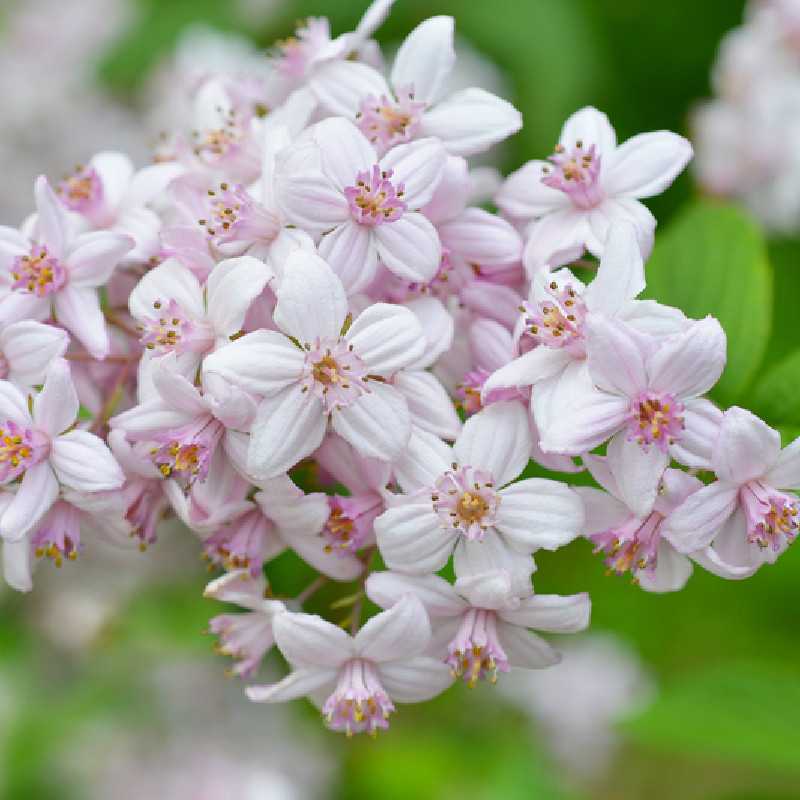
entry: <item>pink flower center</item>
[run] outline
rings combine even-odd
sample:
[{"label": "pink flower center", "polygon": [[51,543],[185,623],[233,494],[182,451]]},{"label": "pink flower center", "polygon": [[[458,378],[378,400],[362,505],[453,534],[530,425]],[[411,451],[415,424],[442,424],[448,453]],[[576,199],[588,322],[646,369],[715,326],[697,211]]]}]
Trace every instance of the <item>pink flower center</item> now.
[{"label": "pink flower center", "polygon": [[125,486],[125,495],[127,504],[125,518],[132,526],[132,535],[140,539],[139,548],[144,551],[148,545],[156,541],[156,529],[167,507],[168,502],[160,485],[160,481],[155,479],[132,480]]},{"label": "pink flower center", "polygon": [[329,345],[318,340],[314,346],[306,345],[306,352],[302,385],[302,392],[309,391],[322,400],[326,413],[336,408],[347,407],[369,390],[366,383],[366,366],[348,343],[341,339]]},{"label": "pink flower center", "polygon": [[330,43],[330,28],[327,18],[309,18],[304,26],[297,28],[294,37],[278,42],[276,55],[272,58],[278,69],[285,77],[297,80],[304,77],[307,69],[314,56]]},{"label": "pink flower center", "polygon": [[381,154],[396,145],[410,141],[418,130],[422,113],[427,105],[414,99],[413,88],[397,89],[396,99],[383,95],[379,98],[371,95],[363,99],[357,117],[357,126]]},{"label": "pink flower center", "polygon": [[336,731],[344,731],[349,736],[355,733],[367,732],[375,736],[379,729],[387,729],[389,716],[396,709],[383,688],[376,669],[371,662],[358,658],[348,662],[343,666],[336,689],[325,701],[322,711],[330,728]]},{"label": "pink flower center", "polygon": [[325,551],[339,555],[352,554],[364,547],[372,537],[374,519],[383,509],[383,504],[379,495],[372,493],[347,497],[336,495],[327,498],[330,510],[328,519],[322,531],[322,536],[326,540]]},{"label": "pink flower center", "polygon": [[261,572],[264,563],[270,556],[275,554],[275,537],[272,525],[259,509],[252,509],[236,520],[224,526],[204,542],[204,556],[223,566],[226,570],[241,569],[249,569],[252,576],[257,577]]},{"label": "pink flower center", "polygon": [[140,341],[147,349],[155,351],[160,355],[175,352],[179,354],[186,352],[203,352],[213,345],[213,336],[206,325],[196,322],[187,315],[173,298],[166,303],[160,300],[154,301],[153,306],[157,316],[146,318],[138,327],[141,332]]},{"label": "pink flower center", "polygon": [[80,518],[78,510],[73,506],[63,501],[57,501],[45,517],[32,537],[31,544],[37,558],[47,557],[51,559],[56,567],[61,567],[64,559],[75,560],[81,547],[80,532]]},{"label": "pink flower center", "polygon": [[245,188],[239,184],[231,185],[223,181],[217,189],[208,189],[207,216],[198,220],[198,224],[203,227],[215,245],[219,245],[238,241],[251,241],[258,240],[273,241],[280,228],[277,219],[251,197]]},{"label": "pink flower center", "polygon": [[0,483],[5,484],[21,476],[26,470],[47,458],[50,448],[50,441],[46,434],[36,429],[26,428],[11,420],[7,420],[0,430]]},{"label": "pink flower center", "polygon": [[496,512],[500,502],[500,497],[494,489],[493,477],[490,473],[469,467],[460,468],[454,463],[452,471],[448,471],[436,481],[432,495],[433,508],[444,526],[455,529],[469,540],[482,540],[487,529],[494,524]]},{"label": "pink flower center", "polygon": [[498,672],[508,672],[510,668],[506,654],[498,639],[497,632],[497,619],[494,611],[482,609],[470,608],[463,616],[458,631],[448,647],[448,655],[445,661],[450,667],[454,677],[461,678],[472,688],[481,680],[488,680],[492,683],[496,682]]},{"label": "pink flower center", "polygon": [[552,188],[562,191],[568,195],[574,205],[583,209],[589,209],[598,205],[605,196],[599,184],[601,157],[594,144],[586,148],[579,139],[572,148],[568,149],[560,144],[556,146],[554,154],[549,158],[552,166],[545,165],[542,169],[542,183]]},{"label": "pink flower center", "polygon": [[219,636],[221,643],[214,649],[220,654],[236,658],[239,662],[225,673],[228,675],[237,675],[244,678],[252,676],[257,669],[264,655],[273,643],[272,626],[270,618],[259,612],[218,615],[209,621],[209,632]]},{"label": "pink flower center", "polygon": [[406,203],[401,199],[404,194],[404,186],[401,182],[396,185],[390,180],[393,174],[392,170],[381,170],[380,165],[375,164],[370,171],[360,172],[356,177],[356,185],[344,188],[344,193],[348,201],[352,217],[360,224],[372,226],[393,222],[401,218],[407,209]]},{"label": "pink flower center", "polygon": [[798,527],[798,498],[793,495],[781,492],[759,481],[751,481],[740,489],[739,498],[747,521],[748,541],[763,549],[769,548],[777,552],[786,544],[793,542],[797,535]]},{"label": "pink flower center", "polygon": [[210,166],[215,166],[222,160],[238,154],[248,134],[250,119],[249,115],[241,113],[234,108],[229,108],[221,128],[193,132],[194,143],[193,148],[194,154]]},{"label": "pink flower center", "polygon": [[566,348],[578,356],[584,355],[584,323],[587,313],[585,303],[574,287],[568,283],[559,288],[557,281],[553,280],[547,284],[546,291],[550,298],[537,303],[525,302],[520,308],[526,328],[526,333],[534,339],[535,344],[556,348]]},{"label": "pink flower center", "polygon": [[67,272],[64,266],[57,258],[50,256],[47,247],[43,245],[33,245],[29,255],[19,256],[14,259],[11,271],[11,276],[14,281],[11,288],[25,293],[34,294],[42,298],[54,293],[61,289],[67,281]]},{"label": "pink flower center", "polygon": [[655,511],[642,520],[632,516],[618,528],[610,529],[591,535],[590,538],[596,546],[595,552],[604,552],[607,556],[605,563],[609,571],[621,575],[629,571],[634,573],[643,570],[653,573],[657,564],[657,553],[660,540],[660,527],[664,517]]},{"label": "pink flower center", "polygon": [[493,403],[516,399],[526,399],[524,393],[515,387],[495,389],[489,392],[484,402],[481,397],[483,386],[490,374],[486,369],[477,368],[466,373],[460,384],[456,387],[456,393],[460,400],[459,404],[464,413],[468,416],[478,412],[484,407]]},{"label": "pink flower center", "polygon": [[151,458],[163,476],[177,478],[190,485],[197,480],[205,480],[213,454],[224,432],[223,424],[212,417],[202,417],[183,427],[167,431],[155,439],[161,445],[150,450]]},{"label": "pink flower center", "polygon": [[684,426],[683,413],[685,409],[684,405],[669,393],[643,392],[632,402],[628,425],[628,438],[637,441],[645,450],[653,444],[666,453],[669,446],[682,437]]},{"label": "pink flower center", "polygon": [[73,174],[65,178],[55,188],[56,193],[65,207],[72,211],[85,215],[90,215],[97,210],[102,203],[103,197],[103,186],[99,176],[94,167],[78,166]]}]

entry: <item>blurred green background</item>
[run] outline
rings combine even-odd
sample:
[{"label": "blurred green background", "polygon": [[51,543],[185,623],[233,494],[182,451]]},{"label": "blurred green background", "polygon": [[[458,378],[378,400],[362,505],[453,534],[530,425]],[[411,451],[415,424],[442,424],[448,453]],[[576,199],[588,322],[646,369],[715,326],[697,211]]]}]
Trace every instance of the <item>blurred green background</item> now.
[{"label": "blurred green background", "polygon": [[[605,576],[602,561],[584,541],[538,558],[537,592],[591,592],[594,629],[616,632],[633,646],[654,679],[658,694],[648,709],[621,724],[622,745],[606,773],[588,781],[574,780],[549,757],[545,732],[537,731],[523,711],[492,686],[456,687],[436,702],[403,709],[392,719],[391,732],[376,741],[329,736],[315,740],[340,766],[322,796],[334,798],[436,798],[571,799],[790,800],[800,796],[800,552],[797,545],[745,583],[724,582],[697,569],[686,590],[667,596],[648,595],[622,579]],[[505,71],[512,101],[524,112],[525,128],[501,151],[504,171],[551,152],[564,118],[585,103],[608,112],[621,138],[662,127],[686,133],[688,112],[696,101],[710,95],[709,72],[720,37],[742,19],[743,3],[738,0],[676,0],[658,5],[644,0],[438,0],[399,0],[377,38],[386,45],[398,41],[427,15],[453,14],[459,33]],[[49,585],[52,606],[42,611],[31,598],[4,593],[0,599],[0,667],[11,698],[0,706],[0,738],[4,753],[0,783],[7,798],[69,798],[86,796],[63,761],[88,725],[143,731],[157,741],[166,719],[148,678],[165,663],[203,659],[223,673],[224,659],[215,659],[201,631],[216,608],[199,597],[206,577],[191,564],[133,590],[85,649],[68,647],[31,626],[31,617],[58,609],[61,577],[45,566],[37,579]],[[800,430],[800,363],[795,311],[800,292],[800,245],[790,240],[766,242],[758,226],[737,209],[698,198],[689,173],[650,205],[659,220],[658,245],[648,269],[652,293],[694,315],[717,313],[730,336],[731,373],[716,395],[722,403],[751,405],[789,437]],[[146,75],[169,53],[184,26],[199,21],[246,35],[262,46],[291,32],[297,18],[329,16],[334,32],[351,30],[365,6],[353,0],[311,0],[278,4],[260,23],[217,0],[137,0],[139,14],[98,65],[98,79],[125,102],[133,102]],[[131,553],[129,559],[176,559],[176,540],[167,536],[145,556]],[[315,712],[297,702],[295,731],[302,739],[316,723]],[[245,700],[235,692],[226,695],[233,726],[247,713]],[[67,614],[62,621],[68,640],[74,619]],[[113,569],[139,571],[120,560]],[[266,755],[271,749],[268,730],[262,743]],[[266,719],[272,708],[257,709]]]}]

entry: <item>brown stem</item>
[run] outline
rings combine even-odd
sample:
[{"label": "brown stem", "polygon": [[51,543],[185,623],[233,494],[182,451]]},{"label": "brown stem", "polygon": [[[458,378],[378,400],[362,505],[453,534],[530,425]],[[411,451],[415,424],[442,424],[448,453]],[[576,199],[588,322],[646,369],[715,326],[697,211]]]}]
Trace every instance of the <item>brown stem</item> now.
[{"label": "brown stem", "polygon": [[301,605],[320,589],[329,579],[323,575],[319,575],[316,579],[309,584],[304,590],[299,593],[295,599]]},{"label": "brown stem", "polygon": [[127,361],[121,368],[109,394],[108,399],[97,416],[90,430],[94,433],[99,433],[111,417],[113,412],[122,396],[124,389],[124,384],[130,371],[133,361]]},{"label": "brown stem", "polygon": [[107,309],[103,312],[108,323],[116,327],[135,339],[140,339],[140,333],[126,324],[110,309]]}]

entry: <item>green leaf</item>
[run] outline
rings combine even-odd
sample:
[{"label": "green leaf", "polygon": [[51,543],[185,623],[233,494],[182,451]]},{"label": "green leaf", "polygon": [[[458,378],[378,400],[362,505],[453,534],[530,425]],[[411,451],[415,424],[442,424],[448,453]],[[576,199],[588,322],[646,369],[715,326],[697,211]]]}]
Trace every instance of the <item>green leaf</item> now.
[{"label": "green leaf", "polygon": [[744,212],[736,206],[709,201],[697,201],[681,213],[665,231],[657,232],[655,249],[646,269],[648,285],[645,296],[679,308],[691,317],[698,318],[711,314],[719,319],[728,336],[728,360],[726,369],[713,394],[721,403],[728,405],[741,401],[742,394],[753,379],[764,357],[770,332],[772,313],[772,274],[763,237],[756,223]]},{"label": "green leaf", "polygon": [[696,673],[689,673],[665,688],[658,701],[639,717],[625,726],[633,738],[650,746],[657,746],[669,751],[689,753],[699,758],[716,758],[731,759],[754,766],[800,770],[800,753],[798,749],[796,716],[800,703],[800,683],[797,672],[781,666],[765,663],[733,662]]},{"label": "green leaf", "polygon": [[772,425],[784,427],[800,425],[800,393],[798,389],[800,382],[800,350],[796,350],[770,369],[758,381],[754,388],[749,404],[753,411],[766,419]]}]

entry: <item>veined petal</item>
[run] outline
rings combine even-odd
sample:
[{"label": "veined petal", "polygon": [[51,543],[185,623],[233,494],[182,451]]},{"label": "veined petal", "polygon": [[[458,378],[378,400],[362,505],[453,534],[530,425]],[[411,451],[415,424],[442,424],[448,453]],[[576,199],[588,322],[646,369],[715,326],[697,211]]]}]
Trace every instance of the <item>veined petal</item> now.
[{"label": "veined petal", "polygon": [[314,141],[320,150],[322,169],[327,178],[336,189],[341,192],[347,187],[354,185],[358,174],[370,170],[378,160],[375,150],[358,128],[348,119],[338,116],[329,118],[316,124],[313,129]]},{"label": "veined petal", "polygon": [[431,638],[430,624],[427,613],[421,601],[414,594],[407,594],[389,609],[373,617],[357,632],[354,642],[357,655],[377,663],[402,660],[423,654]]},{"label": "veined petal", "polygon": [[522,253],[522,240],[517,230],[503,218],[479,208],[468,208],[455,219],[438,225],[438,230],[443,245],[472,264],[476,264],[482,269],[496,267],[504,267],[520,262]]},{"label": "veined petal", "polygon": [[348,308],[347,300],[342,284],[325,261],[315,254],[299,249],[292,252],[287,259],[281,284],[276,293],[278,298],[274,313],[275,324],[285,333],[295,337],[303,343],[311,343],[318,337],[322,339],[337,339],[344,322]]},{"label": "veined petal", "polygon": [[60,358],[53,361],[47,371],[43,388],[34,399],[33,408],[33,420],[36,426],[51,437],[56,436],[71,426],[77,417],[79,406],[79,399],[72,379],[69,363],[65,360]]},{"label": "veined petal", "polygon": [[646,450],[635,441],[628,438],[626,432],[622,431],[614,436],[608,444],[607,454],[616,479],[619,498],[629,507],[635,516],[643,518],[650,513],[656,500],[660,481],[669,462],[669,454],[652,445]]},{"label": "veined petal", "polygon": [[166,304],[173,299],[182,310],[196,320],[204,319],[205,313],[202,288],[196,276],[186,266],[171,257],[145,274],[132,291],[129,300],[129,310],[137,320],[142,321],[153,316],[155,303]]},{"label": "veined petal", "polygon": [[498,640],[505,651],[510,665],[527,669],[539,669],[555,665],[561,661],[561,655],[541,637],[530,631],[499,620],[497,626]]},{"label": "veined petal", "polygon": [[616,148],[616,134],[608,119],[607,115],[593,107],[587,106],[572,114],[564,124],[559,139],[559,143],[571,149],[580,140],[586,148],[594,144],[602,156],[613,153]]},{"label": "veined petal", "polygon": [[491,374],[484,384],[481,395],[485,399],[492,390],[502,388],[520,388],[534,385],[543,380],[557,375],[565,369],[573,360],[569,353],[562,348],[536,347],[519,357],[509,362]]},{"label": "veined petal", "polygon": [[423,502],[409,501],[390,507],[374,521],[374,526],[379,549],[384,561],[389,568],[410,574],[418,575],[436,572],[444,566],[452,551],[457,534],[443,528],[439,519],[433,510],[430,498],[425,498]]},{"label": "veined petal", "polygon": [[454,155],[467,156],[482,152],[520,130],[522,126],[522,115],[512,104],[483,89],[473,87],[456,92],[423,115],[421,129],[424,135],[438,137],[444,144],[447,151]]},{"label": "veined petal", "polygon": [[368,96],[381,97],[390,95],[388,84],[378,71],[362,62],[336,59],[322,65],[315,70],[309,80],[309,86],[321,104],[332,114],[352,120],[359,110],[362,100]]},{"label": "veined petal", "polygon": [[321,573],[335,580],[342,581],[354,581],[364,570],[364,564],[358,557],[352,554],[336,554],[325,549],[326,542],[322,537],[314,535],[302,535],[298,531],[296,535],[286,537],[287,544],[308,564]]},{"label": "veined petal", "polygon": [[302,374],[304,359],[303,351],[278,332],[264,329],[260,329],[233,341],[206,357],[203,362],[203,374],[214,374],[257,395],[271,395],[299,382]]},{"label": "veined petal", "polygon": [[378,264],[377,244],[369,229],[353,220],[348,220],[323,236],[319,244],[319,253],[328,263],[331,268],[341,281],[348,294],[353,294],[362,291],[368,287],[374,279]]},{"label": "veined petal", "polygon": [[460,539],[455,547],[453,564],[458,582],[464,584],[473,579],[482,579],[504,573],[509,577],[509,593],[519,596],[527,596],[531,591],[531,576],[535,568],[533,560],[529,554],[521,553],[493,528],[488,528],[482,540],[472,540]]},{"label": "veined petal", "polygon": [[110,348],[108,333],[96,289],[92,288],[79,288],[66,285],[55,296],[55,311],[58,321],[73,334],[95,359],[102,360],[107,356]]},{"label": "veined petal", "polygon": [[54,439],[51,446],[50,462],[60,482],[69,488],[84,492],[96,492],[120,488],[125,481],[125,476],[104,441],[88,431],[73,430]]},{"label": "veined petal", "polygon": [[413,312],[420,322],[426,339],[426,349],[422,356],[409,367],[416,369],[423,369],[431,366],[452,346],[455,329],[453,316],[438,298],[427,296],[422,296],[409,301],[405,305]]},{"label": "veined petal", "polygon": [[486,470],[492,474],[497,486],[504,486],[520,474],[528,462],[532,443],[528,413],[523,404],[513,401],[493,403],[468,419],[454,446],[454,456],[460,465]]},{"label": "veined petal", "polygon": [[508,216],[519,219],[528,219],[543,216],[551,212],[571,205],[568,194],[542,183],[543,169],[549,165],[546,161],[532,160],[508,176],[500,188],[494,199],[499,209]]},{"label": "veined petal", "polygon": [[425,701],[433,698],[450,686],[454,680],[447,665],[440,660],[424,656],[418,656],[407,660],[379,664],[378,671],[382,685],[392,699],[399,703],[413,703]]},{"label": "veined petal", "polygon": [[334,431],[351,444],[361,455],[387,461],[394,461],[400,456],[407,444],[411,433],[411,426],[408,408],[404,398],[394,387],[371,380],[369,393],[363,395],[349,406],[334,409],[331,415],[331,421]]},{"label": "veined petal", "polygon": [[676,461],[691,468],[712,469],[712,455],[724,414],[710,401],[704,398],[694,398],[684,402],[684,428],[679,439],[670,448],[670,454]]},{"label": "veined petal", "polygon": [[549,595],[535,595],[522,599],[519,608],[512,610],[501,610],[497,613],[501,619],[513,625],[554,633],[572,633],[582,631],[588,627],[591,613],[591,602],[587,592],[569,596]]},{"label": "veined petal", "polygon": [[716,481],[692,493],[662,524],[662,534],[679,552],[688,553],[705,548],[711,543],[736,509],[737,503],[738,486],[720,481]]},{"label": "veined petal", "polygon": [[286,159],[282,153],[275,158],[277,165],[275,187],[277,203],[286,219],[299,227],[318,234],[336,226],[347,220],[350,216],[349,206],[343,192],[331,184],[322,171],[308,170],[301,172],[287,169]]},{"label": "veined petal", "polygon": [[586,521],[583,532],[586,535],[602,532],[623,523],[632,516],[627,506],[608,492],[590,487],[578,486],[573,489],[583,501]]},{"label": "veined petal", "polygon": [[306,696],[329,684],[332,688],[337,678],[338,670],[334,669],[321,669],[307,668],[293,671],[280,682],[270,685],[253,685],[245,687],[245,694],[251,702],[261,703],[284,702]]},{"label": "veined petal", "polygon": [[53,470],[48,462],[44,461],[26,470],[19,487],[13,499],[0,517],[0,536],[9,541],[19,541],[40,522],[58,497],[59,485]]},{"label": "veined petal", "polygon": [[345,337],[356,353],[364,362],[370,374],[390,376],[417,360],[424,352],[426,343],[422,327],[417,318],[410,310],[402,306],[385,303],[375,303],[367,308],[356,318]]},{"label": "veined petal", "polygon": [[800,438],[798,438],[782,450],[774,464],[764,476],[766,482],[778,489],[794,489],[800,487]]},{"label": "veined petal", "polygon": [[438,478],[448,470],[453,459],[452,449],[435,434],[414,426],[407,446],[403,453],[394,463],[395,478],[406,493],[409,494],[419,489],[432,487]]},{"label": "veined petal", "polygon": [[259,296],[273,276],[268,267],[261,260],[248,256],[223,260],[216,265],[209,275],[207,282],[207,301],[208,317],[217,335],[227,337],[241,330],[246,313],[252,302]]},{"label": "veined petal", "polygon": [[403,200],[411,210],[417,210],[431,201],[442,177],[447,159],[447,155],[439,139],[430,137],[395,146],[380,161],[381,169],[393,171],[392,182],[396,184],[402,183],[404,192]]},{"label": "veined petal", "polygon": [[379,258],[390,271],[405,281],[412,282],[426,283],[436,275],[441,263],[441,243],[435,228],[421,213],[407,213],[392,223],[377,226],[372,235],[376,238]]},{"label": "veined petal", "polygon": [[407,575],[388,571],[372,573],[366,582],[365,587],[368,597],[380,607],[386,609],[395,605],[406,595],[411,594],[419,598],[430,617],[456,617],[466,610],[467,604],[458,594],[450,583],[438,575]]},{"label": "veined petal", "polygon": [[403,394],[407,403],[412,425],[447,440],[453,440],[459,435],[462,426],[452,401],[439,380],[430,372],[422,370],[404,370],[396,375],[393,381],[394,387]]},{"label": "veined petal", "polygon": [[31,544],[26,536],[16,541],[3,540],[2,545],[2,555],[3,575],[6,582],[9,586],[18,591],[27,592],[32,589]]},{"label": "veined petal", "polygon": [[595,279],[586,288],[582,296],[589,311],[612,317],[630,300],[636,297],[645,288],[644,264],[636,232],[632,225],[622,222],[610,229]]},{"label": "veined petal", "polygon": [[39,237],[53,256],[59,259],[64,258],[69,234],[69,225],[65,209],[57,198],[44,175],[40,175],[36,180],[34,189],[37,211],[37,223],[39,231]]},{"label": "veined petal", "polygon": [[454,19],[448,16],[437,16],[429,18],[416,27],[406,38],[397,52],[391,74],[391,83],[394,88],[413,87],[415,99],[431,104],[437,99],[440,94],[444,83],[454,66],[456,58],[453,42],[454,28]]},{"label": "veined petal", "polygon": [[587,352],[589,371],[594,382],[601,390],[634,399],[641,391],[649,387],[644,355],[633,330],[624,323],[601,316],[590,315],[586,322],[587,330]]},{"label": "veined petal", "polygon": [[274,623],[274,631],[277,645],[283,655],[294,667],[309,668],[337,669],[356,654],[353,639],[344,630],[316,615],[288,612],[278,616]]},{"label": "veined petal", "polygon": [[303,393],[299,385],[292,385],[263,400],[258,408],[251,432],[251,439],[248,454],[248,472],[259,480],[272,478],[287,471],[303,458],[311,454],[320,444],[325,433],[326,421],[321,402],[311,392]]},{"label": "veined petal", "polygon": [[539,478],[530,478],[510,485],[500,492],[501,499],[496,518],[496,528],[523,551],[531,552],[540,548],[553,550],[570,542],[582,532],[585,522],[583,504],[580,497],[569,487],[560,482]]},{"label": "veined petal", "polygon": [[69,280],[71,285],[77,288],[92,288],[106,284],[118,263],[135,245],[135,241],[130,236],[106,231],[98,231],[83,234],[77,237],[65,259],[65,263],[69,270]]},{"label": "veined petal", "polygon": [[677,552],[668,542],[663,539],[659,543],[656,559],[656,565],[654,570],[640,570],[637,574],[637,579],[642,588],[648,591],[657,593],[678,591],[685,586],[693,570],[692,563],[687,556]]},{"label": "veined petal", "polygon": [[780,453],[780,434],[748,410],[733,406],[724,413],[712,456],[712,462],[716,473],[721,480],[741,484],[764,475],[777,461]]},{"label": "veined petal", "polygon": [[604,160],[602,181],[604,190],[611,196],[627,196],[635,198],[647,198],[662,193],[684,169],[694,154],[690,141],[670,131],[657,131],[637,135],[624,142]]},{"label": "veined petal", "polygon": [[6,327],[0,334],[0,350],[8,361],[10,377],[15,381],[26,386],[43,382],[45,372],[52,361],[65,353],[69,343],[69,336],[63,329],[31,320],[24,320]]}]

